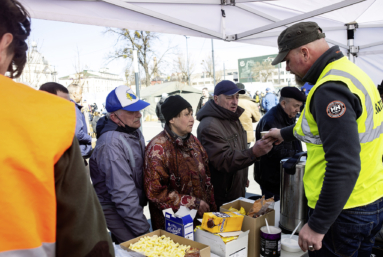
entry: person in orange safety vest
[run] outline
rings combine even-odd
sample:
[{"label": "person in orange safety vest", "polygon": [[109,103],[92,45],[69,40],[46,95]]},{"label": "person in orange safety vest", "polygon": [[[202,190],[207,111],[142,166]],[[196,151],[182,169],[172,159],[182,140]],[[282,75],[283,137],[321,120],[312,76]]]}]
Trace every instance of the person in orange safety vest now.
[{"label": "person in orange safety vest", "polygon": [[76,121],[74,104],[57,96],[44,92],[35,90],[25,85],[15,82],[11,79],[20,76],[27,60],[26,55],[27,48],[26,40],[30,33],[30,16],[23,6],[16,0],[0,0],[0,107],[3,111],[0,129],[0,207],[0,256],[114,256],[114,250],[110,237],[107,232],[105,219],[97,197],[86,173],[78,142],[75,136],[75,125]]}]

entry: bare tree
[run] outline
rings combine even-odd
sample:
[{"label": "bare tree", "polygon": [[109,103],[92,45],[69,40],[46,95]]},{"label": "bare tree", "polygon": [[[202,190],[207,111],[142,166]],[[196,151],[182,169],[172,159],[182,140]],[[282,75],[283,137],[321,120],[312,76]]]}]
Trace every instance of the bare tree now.
[{"label": "bare tree", "polygon": [[131,63],[133,60],[133,50],[137,50],[138,56],[138,62],[144,71],[145,75],[145,82],[146,86],[149,86],[151,81],[152,76],[156,74],[160,76],[161,66],[166,63],[165,58],[168,54],[171,54],[175,50],[177,46],[171,46],[169,43],[162,53],[156,51],[153,46],[158,42],[160,42],[160,38],[158,34],[153,32],[147,31],[133,31],[126,29],[118,29],[108,28],[105,33],[108,33],[117,36],[116,45],[120,45],[114,52],[109,54],[109,59],[112,60],[121,58],[126,59]]},{"label": "bare tree", "polygon": [[216,83],[218,83],[223,80],[223,71],[221,70],[216,70],[215,73],[215,79]]},{"label": "bare tree", "polygon": [[185,61],[184,55],[180,54],[179,54],[175,57],[177,58],[173,60],[173,69],[177,74],[181,74],[181,75],[176,77],[178,78],[177,80],[181,82],[185,82],[187,83],[189,78],[190,78],[193,73],[195,68],[195,64],[193,60],[189,59],[189,75],[188,72],[188,68],[186,60]]},{"label": "bare tree", "polygon": [[207,55],[203,61],[202,59],[202,64],[201,62],[203,68],[203,72],[205,72],[206,73],[206,77],[213,77],[213,66],[212,57],[209,55]]},{"label": "bare tree", "polygon": [[267,82],[267,80],[272,74],[272,73],[275,69],[275,68],[271,63],[272,61],[268,59],[266,59],[261,62],[256,62],[254,66],[252,68],[253,78],[254,80],[258,80],[261,82]]},{"label": "bare tree", "polygon": [[81,87],[82,89],[84,86],[84,82],[85,80],[83,79],[85,74],[84,75],[84,70],[82,65],[81,62],[81,55],[78,46],[76,46],[75,55],[73,66],[75,72],[72,84],[75,84]]},{"label": "bare tree", "polygon": [[125,70],[125,74],[123,75],[125,75],[126,85],[131,86],[135,86],[135,73],[132,71],[131,71],[130,67]]},{"label": "bare tree", "polygon": [[[206,73],[206,77],[210,77],[213,78],[214,74],[213,69],[213,65],[212,56],[209,54],[207,54],[204,60],[202,60],[203,71]],[[222,81],[222,77],[223,73],[221,70],[217,70],[217,65],[216,65],[219,61],[219,57],[216,57],[215,60],[215,79],[216,83]]]}]

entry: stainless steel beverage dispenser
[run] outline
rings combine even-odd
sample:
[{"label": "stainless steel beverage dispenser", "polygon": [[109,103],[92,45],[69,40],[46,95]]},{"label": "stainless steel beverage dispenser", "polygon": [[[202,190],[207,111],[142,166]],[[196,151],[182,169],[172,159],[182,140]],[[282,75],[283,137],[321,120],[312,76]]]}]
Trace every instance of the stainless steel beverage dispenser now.
[{"label": "stainless steel beverage dispenser", "polygon": [[297,231],[298,233],[308,219],[308,212],[307,199],[304,190],[303,179],[305,168],[307,152],[301,152],[290,158],[281,160],[280,171],[281,169],[280,175],[281,179],[280,190],[280,227],[284,233],[291,233],[300,222],[302,222]]}]

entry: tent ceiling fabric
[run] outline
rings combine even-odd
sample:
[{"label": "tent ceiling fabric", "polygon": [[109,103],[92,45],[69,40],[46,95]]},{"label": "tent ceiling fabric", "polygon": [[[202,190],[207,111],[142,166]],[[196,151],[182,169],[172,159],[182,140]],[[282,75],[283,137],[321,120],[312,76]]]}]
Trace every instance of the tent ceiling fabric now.
[{"label": "tent ceiling fabric", "polygon": [[119,28],[124,28],[157,32],[227,40],[259,45],[277,46],[277,37],[282,30],[294,23],[301,21],[316,21],[323,30],[329,43],[339,45],[346,55],[349,48],[347,37],[347,23],[356,22],[354,45],[358,52],[356,62],[363,69],[368,68],[367,72],[377,85],[383,78],[383,68],[377,65],[383,56],[383,19],[381,13],[383,9],[383,0],[277,0],[273,1],[265,0],[127,0],[20,0],[34,18]]}]

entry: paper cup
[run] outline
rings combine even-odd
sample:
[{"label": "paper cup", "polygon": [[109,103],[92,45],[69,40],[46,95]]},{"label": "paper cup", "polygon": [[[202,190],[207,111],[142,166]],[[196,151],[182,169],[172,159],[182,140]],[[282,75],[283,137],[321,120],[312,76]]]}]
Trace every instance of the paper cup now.
[{"label": "paper cup", "polygon": [[290,235],[282,235],[281,244],[283,250],[290,252],[299,252],[301,249],[298,244],[299,236],[295,235],[294,234],[290,240]]},{"label": "paper cup", "polygon": [[261,132],[261,137],[262,137],[270,132],[268,131],[261,131],[260,134]]}]

